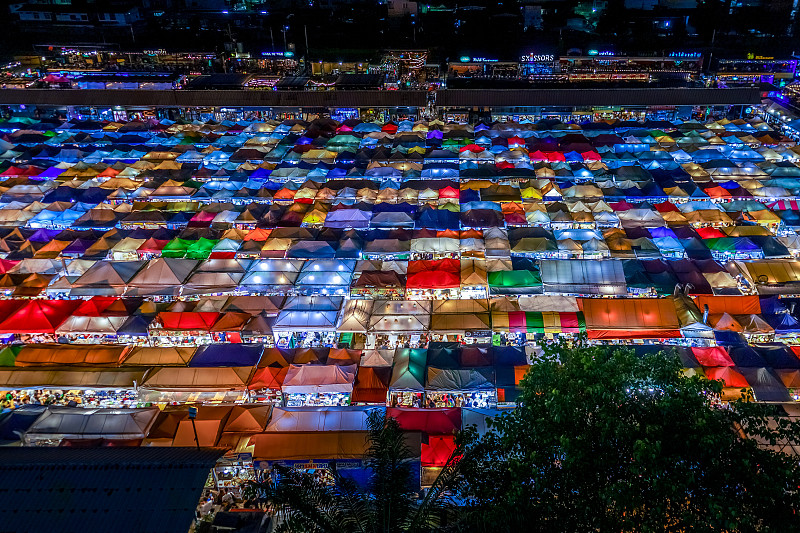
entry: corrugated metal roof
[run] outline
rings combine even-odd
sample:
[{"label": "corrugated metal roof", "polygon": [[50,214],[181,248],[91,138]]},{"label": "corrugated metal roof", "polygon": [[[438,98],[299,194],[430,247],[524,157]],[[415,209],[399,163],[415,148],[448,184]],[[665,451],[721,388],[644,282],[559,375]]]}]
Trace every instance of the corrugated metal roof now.
[{"label": "corrugated metal roof", "polygon": [[225,450],[218,448],[105,448],[89,449],[30,447],[30,448],[0,448],[0,522],[2,530],[18,533],[36,533],[45,531],[78,532],[139,531],[172,533],[189,529],[200,494],[210,470]]}]

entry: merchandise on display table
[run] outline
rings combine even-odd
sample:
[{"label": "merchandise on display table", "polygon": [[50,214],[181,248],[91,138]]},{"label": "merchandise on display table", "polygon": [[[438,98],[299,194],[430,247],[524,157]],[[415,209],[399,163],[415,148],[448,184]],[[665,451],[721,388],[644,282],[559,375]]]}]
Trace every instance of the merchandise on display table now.
[{"label": "merchandise on display table", "polygon": [[288,407],[313,406],[343,406],[350,405],[350,394],[340,393],[290,393],[285,395],[285,405]]},{"label": "merchandise on display table", "polygon": [[57,405],[90,408],[112,408],[135,407],[140,405],[136,390],[60,390],[38,389],[27,389],[25,390],[13,390],[0,393],[4,406],[12,408],[24,405]]},{"label": "merchandise on display table", "polygon": [[484,409],[485,408],[492,408],[497,406],[497,395],[495,391],[461,392],[425,392],[425,407],[468,407]]}]

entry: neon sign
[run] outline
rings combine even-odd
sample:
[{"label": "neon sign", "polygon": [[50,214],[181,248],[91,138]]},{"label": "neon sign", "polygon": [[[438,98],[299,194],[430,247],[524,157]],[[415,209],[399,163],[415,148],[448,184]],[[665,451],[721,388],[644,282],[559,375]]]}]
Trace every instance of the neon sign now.
[{"label": "neon sign", "polygon": [[555,60],[555,56],[552,54],[535,54],[531,53],[526,55],[522,56],[521,61],[526,62],[551,62]]}]

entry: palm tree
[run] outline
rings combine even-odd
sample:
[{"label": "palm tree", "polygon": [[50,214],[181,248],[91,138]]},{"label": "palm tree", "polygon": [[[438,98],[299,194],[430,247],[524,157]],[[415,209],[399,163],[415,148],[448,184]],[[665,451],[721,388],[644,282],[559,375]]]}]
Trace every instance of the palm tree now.
[{"label": "palm tree", "polygon": [[371,476],[367,488],[360,487],[354,480],[334,472],[331,479],[325,480],[292,468],[277,466],[277,482],[271,479],[247,484],[244,489],[244,497],[270,508],[278,523],[276,531],[284,533],[428,533],[441,530],[456,517],[458,507],[451,497],[459,481],[458,463],[461,452],[458,447],[423,498],[418,499],[412,469],[414,456],[406,443],[405,435],[396,420],[377,410],[368,416],[368,436],[369,446],[366,457]]}]

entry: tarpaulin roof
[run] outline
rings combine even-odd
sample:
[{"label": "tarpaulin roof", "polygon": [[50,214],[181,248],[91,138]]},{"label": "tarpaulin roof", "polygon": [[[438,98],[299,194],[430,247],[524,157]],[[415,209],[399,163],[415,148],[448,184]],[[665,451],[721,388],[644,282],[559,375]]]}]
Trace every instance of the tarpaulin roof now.
[{"label": "tarpaulin roof", "polygon": [[396,419],[404,431],[418,431],[432,435],[439,435],[452,434],[461,429],[461,410],[458,408],[435,408],[427,409],[396,407],[387,408],[387,415]]},{"label": "tarpaulin roof", "polygon": [[244,391],[254,367],[206,367],[196,368],[174,367],[161,367],[153,370],[144,382],[140,382],[143,388],[164,391],[179,391],[183,390],[196,391],[215,391],[238,390]]},{"label": "tarpaulin roof", "polygon": [[492,368],[454,369],[443,369],[432,367],[428,367],[427,371],[426,390],[437,391],[460,391],[491,390],[495,388],[494,382],[494,373]]},{"label": "tarpaulin roof", "polygon": [[233,407],[223,428],[223,432],[250,433],[258,433],[263,431],[271,415],[272,409],[272,405],[237,405]]},{"label": "tarpaulin roof", "polygon": [[136,346],[126,353],[121,364],[125,366],[186,366],[191,359],[196,349],[195,347],[162,347]]},{"label": "tarpaulin roof", "polygon": [[61,365],[92,366],[117,365],[128,347],[116,345],[84,345],[44,344],[27,344],[19,353],[16,358],[16,366],[57,366]]},{"label": "tarpaulin roof", "polygon": [[578,301],[583,309],[589,338],[663,338],[680,337],[680,326],[673,301],[669,298],[659,299],[591,299],[583,298]]},{"label": "tarpaulin roof", "polygon": [[296,365],[292,364],[289,368],[281,390],[287,394],[300,393],[314,394],[319,393],[352,393],[357,365]]},{"label": "tarpaulin roof", "polygon": [[302,433],[264,433],[253,436],[254,448],[253,458],[260,460],[274,461],[293,460],[344,459],[360,459],[364,457],[369,447],[367,432],[363,431],[355,432],[324,432]]},{"label": "tarpaulin roof", "polygon": [[191,367],[244,367],[257,365],[264,351],[264,346],[260,344],[250,344],[227,343],[223,344],[214,344],[201,346],[193,356],[189,365]]},{"label": "tarpaulin roof", "polygon": [[369,367],[361,366],[358,370],[350,402],[378,403],[385,403],[387,396],[391,374],[391,367]]},{"label": "tarpaulin roof", "polygon": [[268,433],[305,432],[317,432],[362,431],[368,430],[367,419],[370,413],[383,411],[383,407],[351,407],[276,407],[273,411],[272,416],[265,430]]},{"label": "tarpaulin roof", "polygon": [[121,439],[144,438],[158,413],[158,408],[118,409],[91,409],[67,407],[49,407],[25,433],[24,440],[27,444],[47,438],[59,439],[92,438]]},{"label": "tarpaulin roof", "polygon": [[76,300],[30,300],[0,323],[0,332],[5,333],[55,333],[57,327],[66,320],[69,315],[82,303]]}]

